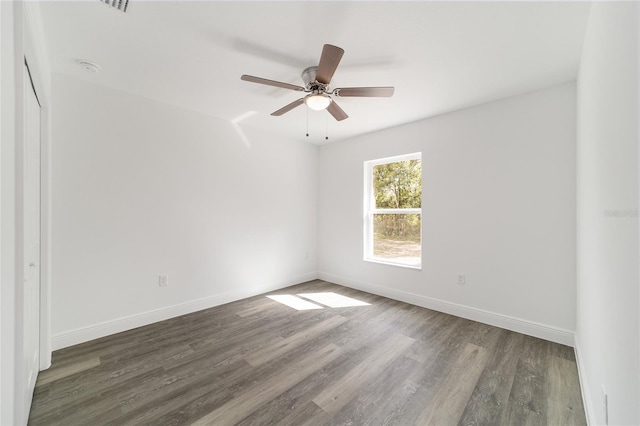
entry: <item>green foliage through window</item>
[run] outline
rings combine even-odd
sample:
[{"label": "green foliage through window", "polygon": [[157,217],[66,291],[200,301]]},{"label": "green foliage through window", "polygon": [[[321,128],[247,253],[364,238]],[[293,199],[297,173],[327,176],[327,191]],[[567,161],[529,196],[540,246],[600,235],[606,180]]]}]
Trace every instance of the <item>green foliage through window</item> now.
[{"label": "green foliage through window", "polygon": [[421,174],[421,160],[416,159],[402,161],[377,165],[373,167],[373,177],[375,201],[375,207],[379,209],[390,208],[421,208],[421,202],[422,183]]},{"label": "green foliage through window", "polygon": [[[375,201],[375,209],[392,209],[421,208],[422,179],[421,174],[421,159],[416,159],[407,160],[377,165],[373,167],[373,186]],[[419,214],[375,214],[374,219],[374,240],[390,239],[420,243],[421,226]]]}]

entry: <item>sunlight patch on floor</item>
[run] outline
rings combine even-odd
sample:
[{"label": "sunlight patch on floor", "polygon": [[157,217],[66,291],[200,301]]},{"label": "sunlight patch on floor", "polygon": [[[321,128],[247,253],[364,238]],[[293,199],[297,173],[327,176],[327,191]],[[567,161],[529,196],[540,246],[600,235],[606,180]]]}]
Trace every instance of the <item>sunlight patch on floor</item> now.
[{"label": "sunlight patch on floor", "polygon": [[305,298],[326,306],[334,308],[347,307],[366,306],[371,304],[349,297],[345,296],[332,292],[322,292],[320,293],[310,293],[298,294],[298,296]]},{"label": "sunlight patch on floor", "polygon": [[297,297],[293,295],[284,294],[286,295],[270,295],[266,297],[297,310],[304,310],[323,309],[323,307],[303,299]]},{"label": "sunlight patch on floor", "polygon": [[[295,295],[286,294],[282,295],[269,295],[265,297],[300,311],[305,310],[323,309],[324,307],[337,308],[363,306],[370,306],[370,304],[359,300],[332,292],[324,292],[320,293],[306,293]],[[312,303],[312,301],[317,303]],[[320,304],[325,306],[320,306]]]}]

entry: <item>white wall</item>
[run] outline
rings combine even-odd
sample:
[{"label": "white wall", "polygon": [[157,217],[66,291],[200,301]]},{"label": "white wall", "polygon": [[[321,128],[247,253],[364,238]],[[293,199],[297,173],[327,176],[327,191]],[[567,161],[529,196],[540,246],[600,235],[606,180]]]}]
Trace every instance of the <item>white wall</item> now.
[{"label": "white wall", "polygon": [[[605,424],[605,411],[603,405],[603,388],[609,395],[609,424],[640,424],[640,306],[638,260],[638,113],[638,20],[639,6],[637,2],[595,2],[592,7],[583,49],[578,81],[578,248],[577,268],[578,274],[576,347],[579,358],[582,385],[591,424]],[[619,211],[608,218],[607,211]]]},{"label": "white wall", "polygon": [[17,283],[16,234],[17,225],[16,208],[16,154],[17,128],[16,117],[17,87],[22,87],[16,74],[16,59],[21,53],[16,39],[14,14],[17,6],[12,2],[0,2],[0,425],[12,425],[17,423],[20,415],[17,405],[23,402],[15,395],[20,395],[16,371],[21,371],[22,352],[16,352],[18,333],[16,321],[18,319],[16,298],[18,289]]},{"label": "white wall", "polygon": [[[129,94],[55,74],[53,80],[54,109],[53,124],[53,250],[52,327],[56,348],[146,323],[315,278],[317,238],[317,147],[244,129],[244,139],[231,123]],[[169,275],[169,287],[158,287],[158,275]]]},{"label": "white wall", "polygon": [[[471,108],[321,147],[319,154],[320,201],[319,218],[319,276],[332,281],[568,344],[572,343],[575,324],[575,84],[568,84]],[[418,151],[422,152],[423,182],[423,242],[422,271],[363,261],[363,161]],[[456,285],[458,272],[466,273],[467,285]]]}]

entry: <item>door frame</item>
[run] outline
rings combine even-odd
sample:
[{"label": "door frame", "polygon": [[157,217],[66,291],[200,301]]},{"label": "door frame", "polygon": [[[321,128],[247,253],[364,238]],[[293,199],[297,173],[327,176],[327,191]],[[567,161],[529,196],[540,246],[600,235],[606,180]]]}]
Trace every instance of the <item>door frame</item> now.
[{"label": "door frame", "polygon": [[50,367],[52,350],[51,339],[51,242],[51,114],[51,74],[46,53],[46,46],[39,6],[37,2],[23,2],[23,31],[24,59],[27,63],[35,91],[41,107],[41,169],[40,226],[41,230],[40,275],[40,371]]},{"label": "door frame", "polygon": [[0,274],[2,278],[0,289],[0,336],[2,343],[0,350],[0,423],[21,425],[27,423],[30,408],[24,390],[26,385],[22,379],[24,364],[23,332],[24,328],[24,303],[23,212],[24,98],[24,61],[28,61],[37,93],[41,102],[41,257],[40,353],[39,370],[47,368],[51,361],[50,305],[51,271],[51,100],[50,69],[47,59],[43,29],[38,2],[17,1],[0,3],[0,50],[2,54],[0,62],[0,134],[0,171],[2,187],[0,193]]}]

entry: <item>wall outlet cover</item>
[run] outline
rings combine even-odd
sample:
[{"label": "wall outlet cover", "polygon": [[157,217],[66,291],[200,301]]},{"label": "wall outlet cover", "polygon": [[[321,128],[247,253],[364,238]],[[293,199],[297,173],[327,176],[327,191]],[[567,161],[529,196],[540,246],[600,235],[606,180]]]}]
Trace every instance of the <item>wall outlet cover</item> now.
[{"label": "wall outlet cover", "polygon": [[168,286],[168,276],[166,275],[159,275],[159,286],[162,287]]}]

